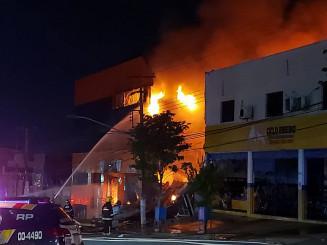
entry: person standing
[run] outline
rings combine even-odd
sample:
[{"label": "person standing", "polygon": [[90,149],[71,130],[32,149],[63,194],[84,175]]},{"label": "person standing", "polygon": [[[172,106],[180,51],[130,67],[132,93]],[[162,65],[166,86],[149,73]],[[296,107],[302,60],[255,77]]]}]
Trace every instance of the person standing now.
[{"label": "person standing", "polygon": [[66,199],[65,204],[64,208],[63,208],[66,213],[73,219],[74,219],[74,213],[73,208],[69,200],[67,200]]},{"label": "person standing", "polygon": [[103,229],[104,234],[110,235],[111,234],[111,230],[113,217],[113,210],[111,202],[112,198],[111,197],[107,197],[106,199],[106,203],[103,205],[102,210],[102,219],[104,222],[104,231]]}]

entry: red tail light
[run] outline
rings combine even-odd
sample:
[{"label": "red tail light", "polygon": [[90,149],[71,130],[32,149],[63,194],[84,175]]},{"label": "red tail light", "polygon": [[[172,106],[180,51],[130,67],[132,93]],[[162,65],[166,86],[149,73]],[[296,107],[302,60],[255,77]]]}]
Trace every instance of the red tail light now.
[{"label": "red tail light", "polygon": [[70,231],[68,229],[64,228],[55,228],[53,229],[52,229],[48,231],[48,235],[52,237],[60,237],[68,235],[70,236]]}]

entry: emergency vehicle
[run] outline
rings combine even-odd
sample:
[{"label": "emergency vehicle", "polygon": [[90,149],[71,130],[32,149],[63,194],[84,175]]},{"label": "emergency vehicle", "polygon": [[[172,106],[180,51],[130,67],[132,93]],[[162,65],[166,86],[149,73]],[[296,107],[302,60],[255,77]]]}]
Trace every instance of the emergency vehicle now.
[{"label": "emergency vehicle", "polygon": [[49,198],[8,198],[0,200],[0,244],[31,245],[45,245],[49,244],[64,245],[83,245],[81,233],[79,227],[61,207],[57,204],[51,203]]}]

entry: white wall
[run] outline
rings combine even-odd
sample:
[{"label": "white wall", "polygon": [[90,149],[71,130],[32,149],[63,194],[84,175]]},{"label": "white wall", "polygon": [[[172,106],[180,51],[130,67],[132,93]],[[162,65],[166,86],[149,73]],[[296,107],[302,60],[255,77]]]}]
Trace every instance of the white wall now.
[{"label": "white wall", "polygon": [[[327,65],[327,55],[323,54],[324,49],[327,49],[327,40],[263,58],[243,63],[230,67],[218,70],[214,70],[205,74],[206,120],[206,126],[221,125],[221,102],[231,100],[235,100],[235,107],[234,122],[230,123],[239,123],[245,121],[239,118],[239,112],[242,100],[245,105],[253,106],[254,114],[253,120],[259,120],[266,117],[266,94],[274,92],[283,91],[284,99],[288,96],[310,96],[311,100],[311,104],[322,101],[322,93],[321,88],[318,84],[319,80],[327,80],[326,74],[320,70]],[[319,86],[318,90],[312,91]]]}]

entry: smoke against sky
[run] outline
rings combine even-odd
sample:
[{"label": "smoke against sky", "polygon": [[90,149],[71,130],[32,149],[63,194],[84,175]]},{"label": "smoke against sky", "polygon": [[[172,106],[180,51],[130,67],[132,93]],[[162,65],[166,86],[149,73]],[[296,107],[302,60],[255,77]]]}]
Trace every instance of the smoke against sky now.
[{"label": "smoke against sky", "polygon": [[[0,27],[1,33],[0,44],[0,138],[1,146],[10,145],[15,139],[15,126],[36,128],[35,137],[41,138],[41,151],[51,148],[54,141],[63,146],[61,136],[67,138],[71,129],[71,122],[64,117],[73,110],[74,83],[77,79],[141,55],[147,55],[150,64],[156,75],[155,89],[165,89],[166,94],[175,96],[179,85],[183,85],[183,91],[187,94],[200,89],[204,90],[204,75],[206,71],[217,69],[325,39],[327,32],[324,18],[327,12],[327,4],[325,0],[166,0],[159,1],[145,0],[140,2],[131,0],[125,1],[98,1],[92,2],[87,0],[57,1],[36,0],[30,1],[23,1],[2,0],[0,4]],[[202,118],[203,108],[197,112]]]},{"label": "smoke against sky", "polygon": [[[166,95],[166,103],[163,99],[161,105],[163,110],[172,108],[176,115],[176,120],[186,120],[191,123],[188,133],[195,134],[191,141],[193,148],[202,148],[204,141],[203,133],[205,128],[204,107],[204,84],[205,72],[230,66],[247,61],[274,54],[313,43],[327,38],[327,24],[325,20],[327,13],[327,2],[322,0],[220,0],[206,0],[198,9],[197,24],[173,30],[163,28],[161,43],[156,47],[149,57],[150,64],[156,75],[154,91],[164,91]],[[176,91],[179,85],[183,85],[183,92],[194,94],[197,100],[198,107],[196,111],[190,112],[185,107],[171,106],[171,99],[176,96]],[[201,153],[194,157],[195,152],[191,152],[186,158],[192,158],[192,162],[201,158]]]},{"label": "smoke against sky", "polygon": [[298,1],[282,0],[207,0],[198,9],[199,21],[198,25],[171,31],[163,31],[161,43],[157,47],[150,58],[150,63],[156,73],[158,82],[164,84],[178,81],[187,84],[195,90],[204,87],[204,72],[229,66],[239,63],[295,48],[325,39],[327,35],[327,25],[325,18],[327,11],[327,2],[323,0],[302,0]]}]

